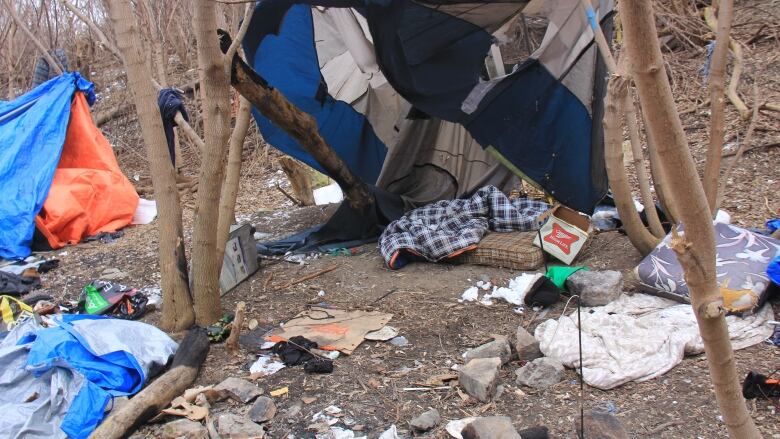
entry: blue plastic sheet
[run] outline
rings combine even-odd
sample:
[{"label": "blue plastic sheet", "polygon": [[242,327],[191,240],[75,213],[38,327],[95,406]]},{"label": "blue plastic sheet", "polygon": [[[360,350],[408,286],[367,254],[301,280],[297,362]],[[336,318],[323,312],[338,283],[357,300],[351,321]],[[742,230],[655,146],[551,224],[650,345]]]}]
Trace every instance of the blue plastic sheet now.
[{"label": "blue plastic sheet", "polygon": [[0,206],[0,257],[8,259],[20,259],[29,255],[34,229],[34,219],[42,207],[47,197],[63,146],[70,115],[71,100],[77,90],[85,93],[90,104],[94,102],[93,85],[74,72],[61,75],[46,82],[11,102],[0,102],[0,192],[4,199]]}]

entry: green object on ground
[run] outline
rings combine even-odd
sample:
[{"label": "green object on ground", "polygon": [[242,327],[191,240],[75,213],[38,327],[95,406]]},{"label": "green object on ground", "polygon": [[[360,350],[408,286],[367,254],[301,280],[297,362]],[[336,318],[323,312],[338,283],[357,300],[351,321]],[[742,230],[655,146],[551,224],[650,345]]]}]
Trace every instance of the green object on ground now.
[{"label": "green object on ground", "polygon": [[91,285],[84,286],[84,289],[86,298],[85,299],[85,309],[88,314],[95,314],[100,312],[104,310],[110,306],[109,302],[103,297],[95,287]]},{"label": "green object on ground", "polygon": [[579,266],[553,266],[548,268],[548,272],[544,275],[551,280],[559,289],[565,289],[565,283],[566,279],[574,273],[580,270],[589,270],[589,267]]}]

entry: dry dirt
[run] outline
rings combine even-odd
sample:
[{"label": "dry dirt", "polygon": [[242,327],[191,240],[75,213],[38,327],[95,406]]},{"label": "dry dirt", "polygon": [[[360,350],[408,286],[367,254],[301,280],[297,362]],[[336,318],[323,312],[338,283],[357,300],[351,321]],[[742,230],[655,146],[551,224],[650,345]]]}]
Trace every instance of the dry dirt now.
[{"label": "dry dirt", "polygon": [[[438,409],[445,420],[477,415],[510,415],[517,427],[548,425],[554,437],[574,437],[572,424],[579,411],[577,374],[568,369],[565,381],[543,392],[520,391],[514,381],[515,362],[501,369],[502,395],[487,405],[462,400],[455,387],[441,391],[404,391],[462,361],[461,353],[490,339],[491,334],[513,335],[519,324],[532,330],[542,319],[534,319],[534,312],[516,315],[510,306],[463,305],[456,301],[471,280],[486,279],[501,283],[517,274],[509,270],[464,265],[414,264],[396,272],[386,269],[375,245],[365,245],[357,256],[321,256],[302,265],[265,260],[257,273],[223,298],[224,311],[234,310],[237,301],[247,302],[248,318],[275,325],[284,322],[312,304],[322,302],[348,309],[378,310],[393,314],[392,322],[411,343],[402,349],[382,342],[364,342],[351,356],[338,358],[335,371],[328,375],[306,375],[301,368],[288,368],[256,382],[266,392],[288,385],[289,394],[275,399],[280,412],[270,424],[270,437],[305,436],[313,414],[332,404],[341,407],[373,438],[393,424],[406,431],[410,419],[431,407]],[[642,383],[630,383],[608,392],[586,388],[584,407],[615,406],[616,414],[633,437],[682,438],[712,438],[728,436],[717,409],[704,355],[689,357],[664,376]],[[61,267],[42,276],[45,291],[61,299],[76,299],[83,285],[98,277],[105,268],[117,268],[129,274],[122,282],[135,288],[159,287],[160,278],[156,252],[158,235],[155,224],[126,228],[125,235],[114,244],[85,244],[58,250]],[[741,227],[761,227],[767,218],[780,216],[778,164],[780,160],[778,112],[760,111],[752,146],[758,147],[745,154],[729,181],[722,206]],[[256,135],[247,151],[237,212],[239,219],[251,222],[260,231],[279,238],[325,220],[331,208],[295,208],[273,186],[276,181],[286,184],[272,156]],[[753,83],[758,83],[759,101],[780,103],[780,52],[777,1],[738,2],[733,36],[744,44],[760,32],[764,36],[745,46],[745,69],[739,91],[751,108]],[[704,60],[704,51],[687,50],[666,54],[678,104],[694,156],[701,167],[709,128],[706,89],[698,72]],[[628,274],[641,258],[620,232],[597,234],[577,264],[621,270]],[[149,174],[136,124],[128,118],[104,127],[128,176],[148,186]],[[254,355],[244,351],[240,357],[229,357],[222,344],[213,344],[197,384],[214,384],[230,376],[246,377]],[[770,373],[780,367],[780,348],[761,343],[735,353],[739,377],[752,370]],[[780,401],[763,400],[751,405],[751,414],[765,437],[780,438]],[[732,148],[744,135],[749,121],[740,120],[732,105],[727,104],[727,144]],[[337,270],[287,289],[277,286],[335,263]],[[249,407],[222,401],[214,410],[245,414]],[[185,230],[190,234],[193,216],[193,195],[185,199]],[[144,426],[137,437],[156,437],[160,424]],[[558,318],[564,306],[560,302],[544,318]],[[302,407],[298,415],[286,419],[284,413],[294,406]],[[143,320],[154,324],[160,315],[152,311]],[[448,437],[442,426],[431,433],[431,437]],[[192,163],[198,163],[194,153],[185,146]],[[192,175],[196,166],[191,164],[183,171]],[[780,316],[780,303],[774,302],[775,313]]]}]

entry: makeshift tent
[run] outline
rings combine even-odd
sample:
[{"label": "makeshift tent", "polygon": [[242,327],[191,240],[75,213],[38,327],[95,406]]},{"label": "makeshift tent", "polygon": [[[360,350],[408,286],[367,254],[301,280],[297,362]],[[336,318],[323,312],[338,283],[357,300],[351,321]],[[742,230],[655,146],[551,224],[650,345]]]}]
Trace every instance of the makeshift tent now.
[{"label": "makeshift tent", "polygon": [[53,249],[101,232],[112,232],[130,224],[139,200],[134,188],[120,170],[111,146],[92,121],[89,106],[94,100],[93,85],[75,73],[66,73],[48,81],[12,102],[0,102],[0,191],[5,199],[0,205],[0,258],[23,258],[29,255],[36,224]]},{"label": "makeshift tent", "polygon": [[[360,179],[403,197],[407,209],[438,200],[465,196],[488,184],[507,189],[518,175],[540,187],[558,201],[588,214],[607,191],[600,124],[605,71],[593,42],[593,28],[599,20],[607,26],[614,2],[599,0],[588,13],[577,0],[492,1],[330,0],[298,2],[291,0],[263,0],[257,6],[243,44],[249,65],[293,103],[316,119],[322,136]],[[485,61],[503,27],[521,14],[547,23],[545,36],[529,58],[504,75],[486,76]],[[268,143],[320,170],[325,171],[299,144],[258,112],[252,113]]]}]

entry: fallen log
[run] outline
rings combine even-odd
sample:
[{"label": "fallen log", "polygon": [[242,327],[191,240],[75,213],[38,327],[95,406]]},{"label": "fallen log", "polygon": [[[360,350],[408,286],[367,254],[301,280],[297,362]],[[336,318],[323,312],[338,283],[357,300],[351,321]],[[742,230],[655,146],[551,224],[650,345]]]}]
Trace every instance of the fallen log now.
[{"label": "fallen log", "polygon": [[209,350],[209,342],[205,329],[196,327],[188,332],[179,347],[175,355],[170,369],[155,380],[121,407],[113,411],[109,415],[90,436],[91,439],[109,439],[126,437],[139,426],[168,406],[174,398],[180,395],[192,385],[196,378]]},{"label": "fallen log", "polygon": [[[327,143],[319,133],[316,121],[309,115],[290,103],[282,93],[272,87],[235,53],[231,62],[231,83],[236,90],[254,106],[257,110],[294,139],[314,158],[341,187],[349,204],[357,211],[366,211],[375,202],[367,185],[357,177]],[[221,47],[223,54],[227,52],[233,41],[225,31],[220,31]]]}]

